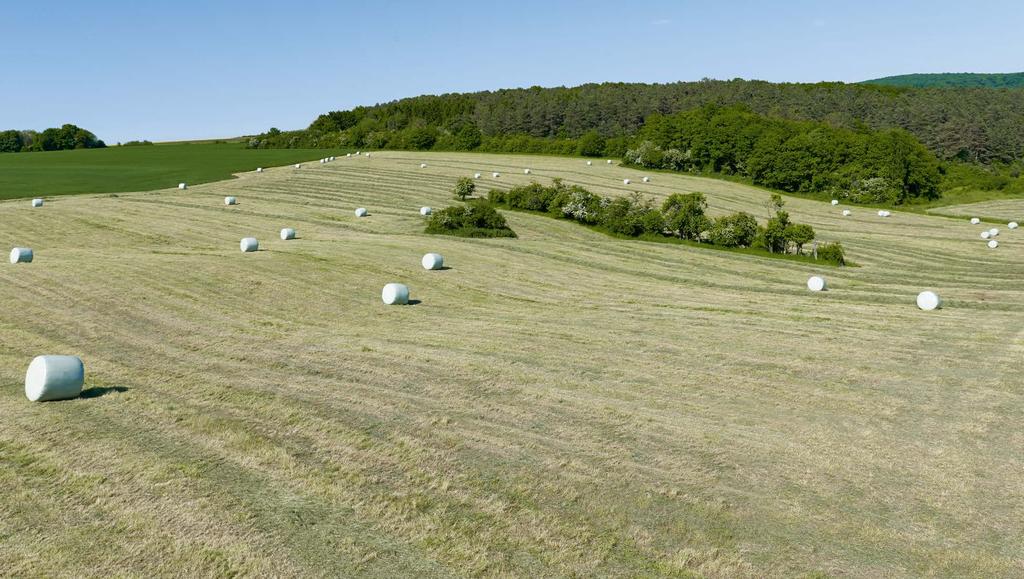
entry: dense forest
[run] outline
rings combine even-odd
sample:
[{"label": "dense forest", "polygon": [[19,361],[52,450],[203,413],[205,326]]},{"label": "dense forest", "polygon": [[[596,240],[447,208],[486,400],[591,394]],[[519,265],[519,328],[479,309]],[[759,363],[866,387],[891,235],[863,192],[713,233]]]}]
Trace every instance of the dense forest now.
[{"label": "dense forest", "polygon": [[592,132],[607,142],[607,155],[620,155],[650,114],[668,115],[710,104],[724,105],[743,104],[755,113],[792,120],[812,120],[851,130],[899,128],[908,131],[941,159],[986,163],[1010,162],[1024,157],[1024,92],[1013,90],[938,88],[919,89],[843,83],[785,84],[739,80],[724,81],[707,80],[666,84],[590,84],[572,88],[531,88],[408,98],[375,106],[323,114],[307,130],[286,132],[274,130],[250,139],[250,147],[293,147],[344,146],[383,148],[468,150],[473,149],[524,152],[576,153],[576,140]]},{"label": "dense forest", "polygon": [[864,84],[924,88],[1024,88],[1024,73],[935,73],[933,74],[912,74],[893,76],[864,81]]},{"label": "dense forest", "polygon": [[59,128],[48,128],[41,132],[30,130],[6,130],[0,131],[0,153],[34,151],[47,151],[106,147],[105,143],[90,132],[72,124],[66,124]]}]

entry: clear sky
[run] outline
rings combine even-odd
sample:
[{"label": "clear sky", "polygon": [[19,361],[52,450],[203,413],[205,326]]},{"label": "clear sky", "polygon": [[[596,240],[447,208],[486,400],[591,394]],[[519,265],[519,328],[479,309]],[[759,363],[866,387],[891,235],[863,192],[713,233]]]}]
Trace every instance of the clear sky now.
[{"label": "clear sky", "polygon": [[1,0],[0,11],[4,39],[0,44],[0,128],[41,129],[69,122],[83,126],[110,143],[132,139],[163,140],[224,137],[256,133],[275,125],[281,129],[304,128],[319,113],[421,94],[608,81],[663,82],[736,77],[798,82],[828,80],[852,81],[913,72],[1010,72],[1024,70],[1024,3],[1019,0],[937,1],[826,0],[768,1],[591,1],[525,0],[503,3],[481,1],[173,0]]}]

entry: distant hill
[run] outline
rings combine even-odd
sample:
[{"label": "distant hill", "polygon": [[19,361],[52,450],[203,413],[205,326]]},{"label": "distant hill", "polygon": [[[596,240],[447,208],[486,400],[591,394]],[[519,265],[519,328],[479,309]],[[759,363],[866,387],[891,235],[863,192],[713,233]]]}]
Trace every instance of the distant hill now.
[{"label": "distant hill", "polygon": [[885,77],[861,82],[861,84],[868,84],[920,88],[1019,88],[1024,87],[1024,72],[1016,73],[954,73],[912,74]]}]

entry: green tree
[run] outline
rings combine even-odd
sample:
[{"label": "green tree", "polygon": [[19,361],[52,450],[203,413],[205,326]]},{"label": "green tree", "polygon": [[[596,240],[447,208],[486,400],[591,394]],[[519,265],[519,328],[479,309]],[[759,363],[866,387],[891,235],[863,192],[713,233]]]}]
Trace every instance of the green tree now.
[{"label": "green tree", "polygon": [[795,253],[801,254],[803,245],[812,241],[815,237],[815,233],[812,227],[806,224],[788,224],[784,231],[784,236],[787,244],[792,243],[795,247]]},{"label": "green tree", "polygon": [[458,180],[454,189],[454,193],[456,197],[463,201],[468,197],[473,195],[476,189],[475,180],[465,177]]},{"label": "green tree", "polygon": [[604,155],[606,146],[605,139],[601,137],[596,130],[591,130],[581,136],[578,141],[576,152],[579,155],[589,157],[599,157]]},{"label": "green tree", "polygon": [[704,194],[700,193],[681,194],[677,193],[669,196],[663,203],[661,211],[665,221],[665,227],[675,235],[683,239],[700,240],[703,233],[710,228],[711,222],[705,215],[707,204]]}]

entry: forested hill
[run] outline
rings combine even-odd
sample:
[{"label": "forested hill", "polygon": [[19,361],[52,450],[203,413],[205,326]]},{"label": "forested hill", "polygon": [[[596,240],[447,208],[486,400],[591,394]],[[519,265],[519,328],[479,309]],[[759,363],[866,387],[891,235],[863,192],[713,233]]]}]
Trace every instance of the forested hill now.
[{"label": "forested hill", "polygon": [[912,74],[893,76],[865,81],[861,84],[868,84],[892,86],[924,88],[1020,88],[1024,87],[1024,72],[1016,73],[952,73]]},{"label": "forested hill", "polygon": [[[384,104],[323,114],[305,131],[285,132],[274,130],[251,140],[251,147],[342,146],[382,148],[564,152],[575,146],[570,142],[593,131],[607,140],[609,154],[622,153],[627,139],[633,136],[651,113],[671,114],[710,104],[743,104],[756,113],[789,119],[823,121],[840,128],[906,129],[941,159],[955,159],[985,163],[1016,160],[1024,156],[1024,92],[983,89],[919,89],[843,83],[787,84],[740,80],[723,81],[707,80],[664,84],[603,83],[571,87],[514,89],[408,98]],[[532,149],[523,145],[533,138]],[[544,138],[543,149],[536,142]]]}]

